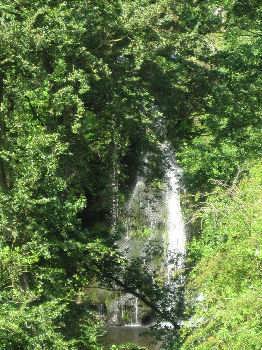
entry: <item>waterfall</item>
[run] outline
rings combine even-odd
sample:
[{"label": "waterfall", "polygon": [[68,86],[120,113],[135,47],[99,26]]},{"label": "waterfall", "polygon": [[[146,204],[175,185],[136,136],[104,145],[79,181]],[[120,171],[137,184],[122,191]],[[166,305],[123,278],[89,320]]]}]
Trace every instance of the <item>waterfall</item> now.
[{"label": "waterfall", "polygon": [[100,318],[100,319],[104,319],[106,312],[105,313],[106,309],[105,311],[105,305],[101,303],[102,304],[98,304],[98,314]]},{"label": "waterfall", "polygon": [[135,301],[135,325],[139,325],[140,323],[138,317],[138,310],[139,312],[138,305],[138,299],[136,296]]},{"label": "waterfall", "polygon": [[[132,191],[130,199],[129,199],[126,208],[127,206],[127,213],[129,214],[132,209],[132,206],[135,201],[136,201],[140,194],[143,190],[145,186],[144,179],[140,176],[139,176]],[[127,221],[126,228],[126,240],[128,241],[130,237],[129,236],[130,217],[127,217],[128,223]],[[140,198],[139,199],[140,201]],[[140,204],[141,206],[141,203]]]},{"label": "waterfall", "polygon": [[168,283],[171,283],[173,271],[182,267],[183,263],[183,258],[185,253],[186,247],[186,234],[184,222],[180,203],[180,199],[181,181],[182,171],[176,162],[175,157],[173,153],[169,144],[165,144],[162,146],[162,150],[165,156],[166,162],[166,173],[167,189],[166,194],[167,216],[167,246],[168,250],[167,257],[167,273]]},{"label": "waterfall", "polygon": [[[147,171],[149,169],[144,169],[144,175],[138,177],[125,207],[125,233],[122,238],[118,243],[119,248],[130,258],[137,256],[144,258],[146,244],[150,246],[150,241],[156,241],[167,250],[165,258],[157,261],[151,261],[146,254],[144,266],[149,271],[157,269],[161,272],[166,268],[166,279],[167,283],[171,288],[171,294],[179,286],[177,282],[173,283],[173,276],[175,271],[182,268],[186,249],[186,235],[180,202],[180,197],[182,170],[178,165],[171,147],[168,143],[164,143],[160,147],[162,158],[164,174],[164,178],[157,181],[162,184],[157,188],[148,180]],[[128,294],[123,294],[114,301],[111,308],[111,319],[112,323],[120,325],[139,326],[143,317],[143,311],[146,320],[147,314],[142,309],[144,303],[139,304],[138,298]],[[172,294],[168,297],[172,301]],[[148,160],[145,165],[149,166]]]}]

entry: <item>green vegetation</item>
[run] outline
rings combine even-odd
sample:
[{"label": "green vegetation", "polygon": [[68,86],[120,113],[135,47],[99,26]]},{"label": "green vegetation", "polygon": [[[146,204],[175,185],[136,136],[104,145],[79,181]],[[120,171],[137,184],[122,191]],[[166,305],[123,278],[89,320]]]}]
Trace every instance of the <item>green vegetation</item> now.
[{"label": "green vegetation", "polygon": [[[191,254],[197,257],[197,263],[190,276],[188,286],[188,304],[194,309],[194,315],[185,325],[183,332],[187,339],[181,349],[260,349],[262,344],[261,311],[261,266],[262,194],[262,169],[261,165],[251,166],[250,175],[241,181],[239,185],[235,185],[223,188],[219,187],[210,195],[202,212],[201,218],[203,222],[202,239],[192,241]],[[189,311],[192,316],[192,309]]]},{"label": "green vegetation", "polygon": [[[79,0],[71,1],[45,0],[0,0],[0,350],[101,350],[99,340],[105,331],[96,311],[94,286],[132,293],[154,311],[156,318],[177,325],[182,316],[185,320],[181,328],[167,333],[165,349],[260,349],[262,344],[261,303],[261,279],[262,117],[261,95],[262,7],[258,0],[173,1],[169,0]],[[184,287],[173,296],[155,272],[146,271],[142,257],[127,258],[117,250],[116,243],[123,233],[123,209],[137,175],[143,174],[144,156],[148,153],[147,176],[153,188],[161,188],[162,162],[158,145],[168,139],[176,151],[178,161],[184,170],[188,219],[191,223],[186,274],[185,301],[169,309],[170,297],[181,301]],[[150,227],[134,227],[133,234],[146,239],[150,234]],[[157,244],[147,248],[149,260],[156,259],[162,252]],[[140,349],[132,345],[124,345],[118,349]]]}]

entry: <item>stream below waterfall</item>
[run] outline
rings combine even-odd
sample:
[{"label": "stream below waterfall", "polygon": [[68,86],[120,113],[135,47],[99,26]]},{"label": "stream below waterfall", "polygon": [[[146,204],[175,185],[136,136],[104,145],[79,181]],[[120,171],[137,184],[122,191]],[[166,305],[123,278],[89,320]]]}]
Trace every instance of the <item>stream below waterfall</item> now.
[{"label": "stream below waterfall", "polygon": [[144,346],[151,350],[160,350],[160,345],[153,336],[150,336],[150,330],[148,327],[138,326],[109,326],[106,331],[106,335],[103,337],[102,342],[105,346],[110,346],[114,344],[122,344],[133,343],[139,346]]}]

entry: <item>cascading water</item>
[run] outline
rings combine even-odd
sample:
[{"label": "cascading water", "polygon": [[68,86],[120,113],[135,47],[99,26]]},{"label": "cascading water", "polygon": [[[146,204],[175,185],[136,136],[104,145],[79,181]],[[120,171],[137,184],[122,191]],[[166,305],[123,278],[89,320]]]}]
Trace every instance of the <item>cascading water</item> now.
[{"label": "cascading water", "polygon": [[182,171],[180,167],[176,163],[175,157],[169,144],[164,144],[162,147],[162,151],[164,154],[166,161],[166,174],[167,188],[166,195],[167,217],[167,246],[168,250],[167,257],[167,273],[168,283],[171,283],[172,277],[174,270],[181,268],[183,264],[183,261],[186,249],[186,234],[184,222],[180,203],[180,199],[181,181]]},{"label": "cascading water", "polygon": [[[147,181],[146,177],[139,176],[134,187],[126,206],[126,234],[119,243],[120,249],[131,258],[135,256],[142,256],[144,247],[151,239],[157,239],[160,243],[165,245],[167,252],[165,262],[162,258],[162,267],[160,266],[161,272],[166,265],[165,273],[167,284],[170,288],[171,294],[178,285],[177,282],[173,283],[173,276],[175,271],[182,268],[186,247],[186,233],[180,203],[181,179],[182,171],[176,162],[174,154],[170,145],[166,143],[160,146],[162,157],[165,176],[160,187],[155,191]],[[141,324],[142,315],[137,297],[127,294],[117,298],[112,304],[111,320],[113,324],[116,324],[137,326]],[[153,270],[157,266],[153,266],[144,264],[148,271]]]},{"label": "cascading water", "polygon": [[[140,198],[139,197],[145,186],[144,180],[140,175],[137,180],[136,182],[130,198],[127,204],[127,213],[131,213],[130,212],[132,209],[133,203],[138,200],[139,202],[140,200]],[[129,240],[130,219],[132,218],[128,217],[127,216],[126,234],[126,240]],[[139,203],[140,205],[142,204],[140,203]]]},{"label": "cascading water", "polygon": [[138,305],[138,299],[136,296],[135,301],[135,325],[139,325],[140,323],[138,317],[138,310],[139,312]]}]

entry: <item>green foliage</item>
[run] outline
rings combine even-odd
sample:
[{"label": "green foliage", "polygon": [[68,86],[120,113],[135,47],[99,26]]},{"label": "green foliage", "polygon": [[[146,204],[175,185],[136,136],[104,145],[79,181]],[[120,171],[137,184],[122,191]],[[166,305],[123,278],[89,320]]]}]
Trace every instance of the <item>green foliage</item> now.
[{"label": "green foliage", "polygon": [[261,245],[262,213],[261,209],[262,187],[262,168],[260,164],[251,168],[249,176],[242,180],[240,184],[227,188],[218,188],[209,198],[202,214],[203,228],[202,239],[193,244],[194,251],[198,251],[199,260],[191,274],[188,292],[188,300],[194,309],[194,316],[184,325],[183,332],[187,339],[181,349],[251,349],[259,349],[261,345],[262,334],[261,321],[259,316],[261,307],[260,297],[261,291]]},{"label": "green foliage", "polygon": [[[124,203],[139,169],[143,167],[143,156],[150,151],[150,176],[155,179],[161,174],[158,145],[168,138],[178,150],[177,156],[184,169],[188,188],[194,193],[213,189],[219,180],[231,184],[237,169],[261,156],[261,4],[257,1],[196,1],[106,0],[46,1],[2,0],[0,6],[0,286],[0,349],[100,349],[97,340],[102,328],[92,311],[92,295],[86,291],[96,283],[111,287],[117,286],[136,295],[153,308],[163,303],[162,319],[169,317],[176,324],[181,307],[168,308],[171,296],[170,292],[156,283],[138,258],[128,261],[116,251],[115,240],[120,237],[111,233],[113,218],[112,203]],[[186,338],[184,348],[205,349],[224,346],[257,348],[261,339],[260,322],[256,314],[260,306],[259,232],[261,225],[259,217],[260,167],[254,167],[250,180],[244,180],[238,189],[234,186],[231,194],[220,190],[207,201],[207,209],[202,213],[203,239],[191,243],[191,253],[198,263],[192,275],[192,290],[201,290],[206,296],[196,307],[196,320],[202,324]],[[136,229],[134,234],[147,238],[151,231],[145,225]],[[155,189],[161,188],[161,181],[155,180]],[[152,247],[148,259],[155,254],[156,247]],[[233,343],[232,333],[237,334]]]},{"label": "green foliage", "polygon": [[140,17],[140,36],[133,30],[137,20],[133,13],[135,6],[130,2],[122,5],[119,1],[99,1],[95,7],[92,1],[60,2],[56,1],[12,2],[3,0],[0,6],[1,26],[0,43],[0,112],[1,116],[0,155],[0,204],[1,306],[0,319],[5,328],[1,328],[0,341],[3,348],[39,349],[96,348],[96,338],[99,333],[99,326],[90,311],[90,302],[86,287],[111,277],[111,271],[123,261],[113,250],[114,238],[109,235],[111,226],[112,182],[122,187],[124,192],[128,187],[124,180],[132,181],[144,150],[154,145],[158,138],[155,125],[162,114],[156,106],[156,101],[142,73],[142,66],[159,55],[158,50],[165,47],[164,41],[159,41],[144,29],[159,16],[158,7],[149,3],[142,4],[148,15],[147,21]]},{"label": "green foliage", "polygon": [[[200,109],[193,109],[189,118],[192,122],[191,128],[179,146],[178,158],[185,171],[185,178],[188,188],[192,191],[200,190],[204,191],[212,189],[215,180],[230,182],[239,167],[240,169],[247,159],[261,157],[261,133],[262,127],[260,92],[261,88],[260,63],[259,57],[261,53],[262,43],[261,31],[258,24],[261,20],[261,4],[255,1],[251,3],[243,10],[243,1],[210,1],[205,5],[213,14],[209,18],[214,23],[218,20],[216,27],[212,26],[205,37],[208,42],[209,49],[206,53],[202,50],[197,58],[199,63],[205,67],[205,93],[201,98]],[[205,23],[205,17],[199,4],[198,9],[201,23]]]}]

